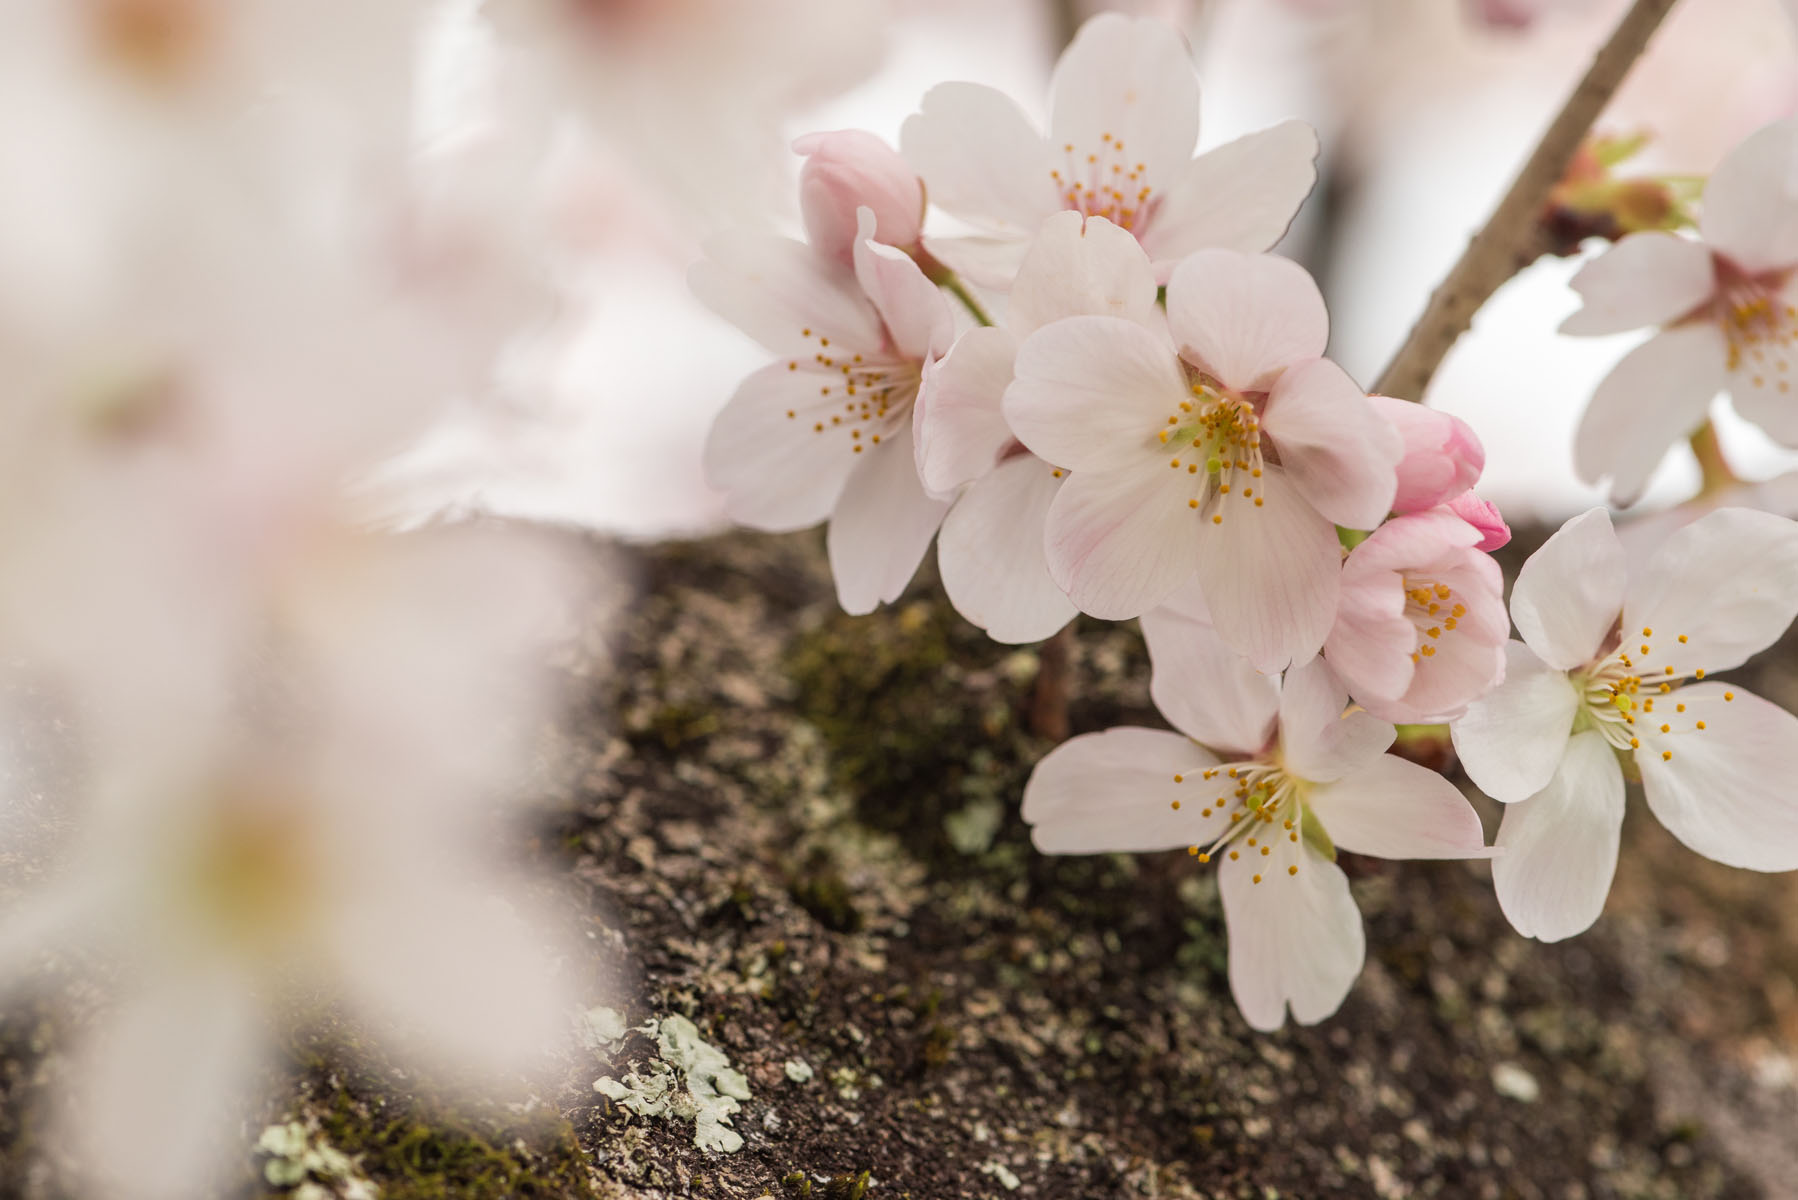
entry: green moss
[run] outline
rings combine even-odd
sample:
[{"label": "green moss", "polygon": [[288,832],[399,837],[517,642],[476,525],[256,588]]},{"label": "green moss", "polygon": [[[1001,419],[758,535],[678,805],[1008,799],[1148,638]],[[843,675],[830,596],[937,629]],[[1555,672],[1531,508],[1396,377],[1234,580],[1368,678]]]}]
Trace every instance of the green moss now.
[{"label": "green moss", "polygon": [[458,1115],[409,1111],[396,1118],[368,1117],[347,1093],[341,1093],[322,1127],[332,1146],[360,1159],[361,1171],[380,1186],[384,1200],[506,1200],[513,1197],[594,1197],[586,1160],[567,1121],[551,1114],[479,1122]]}]

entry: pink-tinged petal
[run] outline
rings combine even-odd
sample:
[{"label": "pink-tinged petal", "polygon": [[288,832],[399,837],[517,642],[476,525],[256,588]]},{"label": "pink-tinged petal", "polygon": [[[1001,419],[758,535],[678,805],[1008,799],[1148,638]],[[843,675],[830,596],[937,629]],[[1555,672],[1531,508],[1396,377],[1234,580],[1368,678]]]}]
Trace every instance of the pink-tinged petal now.
[{"label": "pink-tinged petal", "polygon": [[1552,943],[1586,931],[1600,916],[1614,876],[1625,809],[1624,780],[1613,751],[1601,734],[1590,730],[1574,737],[1547,787],[1506,807],[1495,844],[1502,852],[1493,861],[1493,881],[1501,909],[1519,934]]},{"label": "pink-tinged petal", "polygon": [[971,329],[958,338],[945,357],[925,366],[919,395],[913,411],[918,470],[926,488],[942,496],[991,470],[1013,438],[1002,411],[1003,394],[1011,382],[1018,342],[1007,329],[995,327]]},{"label": "pink-tinged petal", "polygon": [[1156,435],[1190,395],[1177,359],[1163,339],[1137,323],[1115,317],[1083,316],[1064,319],[1036,331],[1020,345],[1014,366],[1015,378],[1004,397],[1003,412],[1016,437],[1041,458],[1077,472],[1120,468],[1146,469],[1161,455]]},{"label": "pink-tinged petal", "polygon": [[1511,597],[1511,616],[1522,639],[1546,665],[1565,672],[1592,662],[1606,637],[1611,633],[1623,608],[1626,569],[1624,552],[1605,509],[1595,508],[1567,521],[1520,569]]},{"label": "pink-tinged petal", "polygon": [[1744,343],[1733,359],[1725,384],[1736,412],[1785,446],[1798,448],[1798,395],[1793,392],[1798,375],[1798,323],[1790,315],[1798,312],[1798,275],[1794,275],[1771,302],[1788,315],[1773,328],[1756,331],[1756,341]]},{"label": "pink-tinged petal", "polygon": [[1699,230],[1707,243],[1745,271],[1752,273],[1798,263],[1798,118],[1786,118],[1763,127],[1741,142],[1713,171],[1705,187]]},{"label": "pink-tinged petal", "polygon": [[1222,507],[1220,524],[1203,517],[1197,520],[1200,542],[1198,578],[1214,623],[1223,639],[1263,672],[1278,672],[1290,663],[1306,661],[1321,649],[1333,622],[1339,596],[1341,552],[1334,526],[1307,503],[1279,468],[1267,467],[1260,482],[1258,507],[1235,492]]},{"label": "pink-tinged petal", "polygon": [[929,497],[917,476],[910,427],[902,427],[888,440],[856,457],[864,460],[849,480],[833,513],[827,533],[827,551],[841,606],[847,613],[860,615],[898,598],[916,571],[948,509],[950,502]]},{"label": "pink-tinged petal", "polygon": [[1299,778],[1320,784],[1335,781],[1365,769],[1391,745],[1397,735],[1393,726],[1364,711],[1348,712],[1348,693],[1329,666],[1319,658],[1288,670],[1283,678],[1279,716],[1281,755],[1288,769]]},{"label": "pink-tinged petal", "polygon": [[1051,173],[1058,161],[1018,104],[997,90],[973,83],[951,82],[932,87],[923,97],[919,112],[907,118],[901,130],[901,148],[906,159],[926,184],[928,201],[949,213],[973,223],[986,232],[1017,238],[1031,238],[1044,218],[1062,207]]},{"label": "pink-tinged petal", "polygon": [[1288,1007],[1297,1023],[1313,1024],[1332,1015],[1341,1005],[1362,969],[1366,945],[1360,915],[1342,870],[1305,843],[1278,842],[1269,858],[1256,855],[1221,862],[1218,876],[1229,941],[1228,958],[1232,994],[1249,1026],[1268,1033],[1283,1025]]},{"label": "pink-tinged petal", "polygon": [[1496,505],[1468,491],[1448,501],[1446,507],[1480,533],[1481,538],[1474,548],[1489,553],[1501,548],[1511,540],[1511,532]]},{"label": "pink-tinged petal", "polygon": [[885,339],[877,312],[864,295],[854,275],[835,260],[797,241],[765,234],[737,233],[717,236],[705,245],[706,258],[690,268],[689,287],[704,304],[775,353],[811,360],[824,338],[847,352],[878,353]]},{"label": "pink-tinged petal", "polygon": [[1102,217],[1083,218],[1079,212],[1063,211],[1046,220],[1019,269],[1010,292],[1006,323],[1020,338],[1056,320],[1070,316],[1095,315],[1119,317],[1152,327],[1157,314],[1157,285],[1151,265],[1135,237]]},{"label": "pink-tinged petal", "polygon": [[1696,308],[1713,294],[1716,284],[1711,251],[1702,243],[1669,232],[1635,233],[1620,240],[1583,266],[1570,283],[1581,296],[1584,306],[1561,323],[1560,333],[1573,335],[1608,335],[1648,326],[1668,324]]},{"label": "pink-tinged petal", "polygon": [[944,294],[926,278],[914,260],[902,250],[873,241],[875,218],[871,210],[860,209],[858,237],[854,245],[855,276],[879,313],[898,356],[925,362],[948,348],[955,322]]},{"label": "pink-tinged petal", "polygon": [[995,641],[1014,644],[1040,641],[1056,632],[1077,614],[1075,606],[1050,576],[1044,546],[1044,531],[1048,510],[1063,481],[1049,465],[1028,454],[1010,458],[966,489],[945,518],[938,540],[938,562],[944,589],[956,610]]},{"label": "pink-tinged petal", "polygon": [[852,263],[854,242],[860,240],[858,210],[865,207],[873,211],[878,224],[871,236],[888,245],[911,248],[919,242],[925,201],[921,182],[901,155],[882,139],[865,131],[852,129],[808,134],[793,142],[793,151],[807,158],[800,175],[801,211],[808,240],[813,246],[847,264]]},{"label": "pink-tinged petal", "polygon": [[1369,530],[1378,525],[1392,508],[1398,482],[1397,467],[1405,451],[1399,432],[1370,405],[1365,394],[1337,365],[1326,359],[1315,359],[1286,370],[1275,384],[1262,417],[1262,429],[1275,446],[1287,476],[1321,515],[1342,526]]},{"label": "pink-tinged petal", "polygon": [[[1685,703],[1685,713],[1654,713],[1674,726],[1667,735],[1639,720],[1637,727],[1643,744],[1636,756],[1648,805],[1663,825],[1691,850],[1726,865],[1758,871],[1798,870],[1798,800],[1794,799],[1793,780],[1798,777],[1798,717],[1756,695],[1728,685],[1707,682],[1682,688],[1669,697]],[[1698,719],[1706,722],[1703,731],[1695,728]]]},{"label": "pink-tinged petal", "polygon": [[1143,246],[1154,260],[1158,277],[1166,281],[1181,258],[1204,248],[1221,248],[1251,253],[1267,251],[1280,240],[1315,183],[1319,144],[1315,130],[1301,121],[1291,120],[1244,136],[1206,152],[1191,161],[1162,196],[1143,236]]},{"label": "pink-tinged petal", "polygon": [[1217,758],[1177,733],[1142,728],[1122,727],[1074,738],[1051,751],[1034,769],[1023,796],[1022,816],[1032,827],[1032,839],[1039,852],[1055,854],[1150,851],[1210,843],[1228,822],[1221,806],[1208,818],[1201,816],[1206,797],[1199,776],[1205,769],[1217,765]]},{"label": "pink-tinged petal", "polygon": [[1441,505],[1465,493],[1477,482],[1483,470],[1485,455],[1482,444],[1469,426],[1455,416],[1419,404],[1381,395],[1368,395],[1367,403],[1393,426],[1402,440],[1402,457],[1397,466],[1398,486],[1391,508],[1398,513],[1411,513]]},{"label": "pink-tinged petal", "polygon": [[1198,138],[1200,91],[1196,73],[1186,41],[1171,26],[1157,20],[1106,13],[1085,22],[1056,65],[1051,86],[1050,145],[1067,187],[1078,181],[1114,186],[1113,164],[1123,168],[1116,176],[1137,178],[1117,187],[1166,186],[1189,161]]},{"label": "pink-tinged petal", "polygon": [[1143,468],[1118,471],[1077,471],[1065,482],[1050,508],[1046,531],[1046,551],[1051,575],[1081,611],[1108,620],[1132,619],[1158,604],[1191,576],[1199,561],[1198,519],[1186,505],[1190,490],[1183,473]]},{"label": "pink-tinged petal", "polygon": [[1621,505],[1635,502],[1668,449],[1704,421],[1710,401],[1725,384],[1726,345],[1719,329],[1709,322],[1684,325],[1655,335],[1625,355],[1598,386],[1583,415],[1575,436],[1574,457],[1578,475],[1591,484],[1610,476],[1612,497]]},{"label": "pink-tinged petal", "polygon": [[1328,784],[1312,789],[1306,801],[1336,846],[1352,852],[1390,859],[1457,859],[1490,857],[1479,816],[1458,789],[1439,773],[1384,752],[1369,763]]},{"label": "pink-tinged petal", "polygon": [[1165,605],[1142,614],[1141,623],[1152,667],[1150,693],[1158,709],[1176,728],[1198,742],[1238,759],[1255,757],[1271,744],[1279,705],[1279,686],[1275,677],[1261,673],[1223,642],[1208,622]]},{"label": "pink-tinged petal", "polygon": [[1344,568],[1338,612],[1322,654],[1355,699],[1372,710],[1381,702],[1397,702],[1411,686],[1418,665],[1413,662],[1418,637],[1416,628],[1405,614],[1403,580],[1392,572],[1356,571],[1352,554]]},{"label": "pink-tinged petal", "polygon": [[804,364],[797,370],[782,361],[748,375],[708,431],[704,451],[704,467],[708,484],[724,494],[725,508],[733,521],[757,529],[781,532],[814,526],[830,514],[861,457],[853,453],[849,431],[830,422],[840,414],[843,398],[840,376]]},{"label": "pink-tinged petal", "polygon": [[999,292],[1008,290],[1031,246],[1031,234],[1019,232],[985,236],[941,237],[925,236],[923,245],[930,255],[959,275],[964,283]]},{"label": "pink-tinged petal", "polygon": [[1697,668],[1716,672],[1736,666],[1776,642],[1798,615],[1798,523],[1770,513],[1740,508],[1724,508],[1711,512],[1669,535],[1631,586],[1624,608],[1623,633],[1627,645],[1646,629],[1639,642],[1653,648],[1635,658],[1638,668],[1653,673],[1670,664],[1683,675]]},{"label": "pink-tinged petal", "polygon": [[1468,705],[1466,712],[1450,725],[1452,742],[1469,778],[1489,797],[1510,804],[1535,794],[1548,785],[1565,754],[1580,697],[1564,673],[1548,666],[1520,641],[1507,643],[1504,680],[1488,694]]},{"label": "pink-tinged petal", "polygon": [[1297,263],[1278,256],[1209,248],[1188,256],[1175,268],[1168,285],[1166,304],[1170,331],[1184,358],[1220,382],[1241,392],[1267,391],[1280,372],[1297,363],[1322,356],[1328,339],[1328,316],[1322,296],[1310,275]]}]

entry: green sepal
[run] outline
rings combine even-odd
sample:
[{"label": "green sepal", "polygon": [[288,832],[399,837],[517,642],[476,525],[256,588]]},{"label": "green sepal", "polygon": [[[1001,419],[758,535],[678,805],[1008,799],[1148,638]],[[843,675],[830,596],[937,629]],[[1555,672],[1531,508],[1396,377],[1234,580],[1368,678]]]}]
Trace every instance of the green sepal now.
[{"label": "green sepal", "polygon": [[1319,819],[1307,805],[1302,807],[1301,826],[1301,833],[1305,842],[1321,855],[1333,863],[1337,856],[1335,845]]}]

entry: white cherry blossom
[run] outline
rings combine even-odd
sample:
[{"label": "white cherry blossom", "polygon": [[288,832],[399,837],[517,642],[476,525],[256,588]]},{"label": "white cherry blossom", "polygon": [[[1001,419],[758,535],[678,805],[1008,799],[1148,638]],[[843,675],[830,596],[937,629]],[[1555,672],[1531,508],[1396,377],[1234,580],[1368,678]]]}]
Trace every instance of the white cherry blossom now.
[{"label": "white cherry blossom", "polygon": [[1735,667],[1776,640],[1798,613],[1798,522],[1746,509],[1719,509],[1678,530],[1633,577],[1605,510],[1594,509],[1568,522],[1523,566],[1513,589],[1510,613],[1523,640],[1509,643],[1505,681],[1451,725],[1453,739],[1470,779],[1507,807],[1496,842],[1507,853],[1495,863],[1494,881],[1502,908],[1518,932],[1552,942],[1588,929],[1601,913],[1617,860],[1626,775],[1641,781],[1649,808],[1674,836],[1699,853],[1728,865],[1767,872],[1798,869],[1798,807],[1791,790],[1798,773],[1798,718],[1739,687],[1706,679],[1707,674]]}]

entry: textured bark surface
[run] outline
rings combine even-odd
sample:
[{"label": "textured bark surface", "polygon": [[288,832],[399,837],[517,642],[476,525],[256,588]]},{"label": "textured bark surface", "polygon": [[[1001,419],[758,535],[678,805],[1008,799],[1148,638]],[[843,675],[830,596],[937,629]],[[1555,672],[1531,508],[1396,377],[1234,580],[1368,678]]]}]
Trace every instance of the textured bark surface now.
[{"label": "textured bark surface", "polygon": [[[928,578],[898,605],[861,619],[836,612],[818,536],[731,536],[645,552],[640,594],[604,643],[594,630],[570,646],[566,667],[585,697],[543,745],[552,816],[534,850],[590,936],[594,971],[609,963],[618,980],[612,1000],[631,1025],[682,1014],[745,1075],[751,1096],[731,1120],[745,1142],[734,1154],[700,1151],[692,1122],[632,1115],[592,1089],[658,1057],[645,1033],[569,1056],[561,1090],[529,1106],[448,1111],[419,1079],[350,1058],[341,1026],[294,1045],[264,1118],[309,1120],[390,1197],[1043,1197],[1780,1197],[1798,1180],[1798,879],[1730,871],[1687,853],[1633,800],[1616,887],[1599,926],[1574,942],[1544,947],[1508,931],[1482,865],[1381,862],[1344,855],[1368,927],[1368,968],[1339,1014],[1321,1025],[1256,1036],[1238,1017],[1226,991],[1224,937],[1214,876],[1183,853],[1052,859],[1034,853],[1015,809],[1024,778],[1048,745],[1029,731],[1036,651],[992,645],[950,611]],[[61,1195],[37,1149],[41,1102],[63,1068],[56,1047],[82,1019],[82,1005],[47,1001],[0,1026],[0,1195]],[[1159,722],[1147,698],[1147,662],[1135,625],[1082,625],[1071,652],[1073,730]],[[1791,644],[1737,677],[1781,704],[1798,706]],[[239,1196],[261,1194],[251,1123]]]}]

